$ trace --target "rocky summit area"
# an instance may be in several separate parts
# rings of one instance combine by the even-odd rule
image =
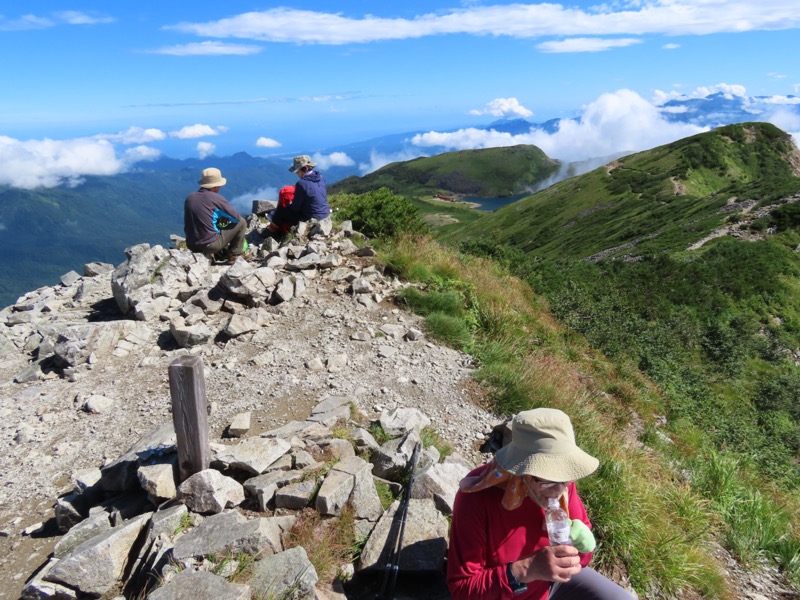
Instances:
[[[408,509],[397,598],[449,598],[442,575],[452,503],[460,477],[490,456],[481,452],[486,440],[508,440],[507,422],[482,408],[482,389],[474,383],[472,358],[427,338],[420,318],[400,308],[393,300],[404,284],[375,264],[373,247],[346,222],[336,227],[329,221],[302,223],[284,240],[266,236],[257,215],[271,207],[256,203],[248,224],[249,254],[228,266],[182,249],[141,244],[126,249],[121,264],[90,263],[61,277],[60,284],[31,291],[0,312],[0,594],[0,599],[80,599],[374,598],[381,584],[399,501],[417,443],[421,448]],[[192,365],[203,394],[199,421],[207,436],[204,468],[183,480],[185,444],[177,447],[184,417],[174,421],[171,372],[178,366]],[[297,534],[315,516],[324,524],[345,523],[360,541],[361,555],[354,565],[344,561],[318,573],[311,559],[325,540]],[[791,598],[774,568],[746,572],[720,547],[719,560],[743,599]]]
[[[383,273],[368,242],[346,222],[336,228],[329,220],[302,224],[282,241],[262,234],[259,218],[249,217],[249,254],[230,265],[217,265],[187,250],[143,244],[128,248],[120,265],[93,263],[62,276],[60,284],[32,291],[0,312],[0,430],[2,485],[0,489],[0,598],[184,597],[189,589],[195,597],[345,597],[331,580],[319,579],[303,548],[283,545],[301,511],[314,509],[326,518],[338,518],[345,505],[352,507],[357,533],[368,538],[356,570],[382,569],[381,552],[397,502],[385,512],[375,490],[382,485],[397,493],[413,448],[423,432],[434,432],[455,449],[444,461],[433,445],[423,451],[409,514],[406,542],[420,551],[401,560],[403,569],[440,570],[447,538],[447,514],[459,477],[486,458],[477,449],[497,419],[477,405],[470,357],[426,338],[419,318],[397,307],[392,297],[405,284]],[[184,356],[199,358],[206,395],[210,467],[176,487],[176,443],[169,375],[169,366]],[[233,551],[257,558],[246,582],[230,583],[228,557]],[[369,426],[379,423],[389,439],[377,442]]]

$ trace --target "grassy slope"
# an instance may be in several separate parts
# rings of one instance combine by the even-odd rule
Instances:
[[[549,158],[536,146],[520,145],[520,146],[451,152],[425,158],[420,158],[406,162],[393,163],[363,177],[350,177],[330,186],[333,193],[360,193],[386,186],[395,193],[412,196],[427,195],[439,192],[482,197],[501,197],[519,194],[541,182],[558,169],[558,163]]]
[[[782,205],[782,200],[800,191],[798,152],[784,133],[769,124],[746,124],[725,127],[619,160],[612,165],[562,183],[486,216],[476,223],[451,227],[441,236],[449,241],[472,240],[471,247],[498,256],[504,253],[518,271],[546,295],[556,316],[616,360],[631,360],[664,387],[669,399],[666,414],[674,433],[694,438],[694,446],[723,448],[751,462],[760,474],[795,488],[800,480],[800,409],[786,390],[800,389],[800,378],[790,356],[800,345],[800,295],[796,281],[800,271],[800,203]],[[750,224],[751,232],[773,227],[775,232],[755,242],[725,236],[690,252],[686,248],[729,220],[749,219],[761,209],[767,213]],[[752,211],[719,212],[726,205],[749,200],[756,203]],[[581,260],[604,251],[604,259],[635,255],[636,261],[607,260],[591,263]]]
[[[484,231],[493,231],[497,241],[538,256],[584,258],[606,250],[608,257],[682,251],[722,224],[730,214],[719,212],[732,197],[742,201],[756,197],[763,205],[800,190],[800,183],[784,159],[791,143],[783,132],[766,123],[730,126],[626,157],[584,175],[561,182],[541,192],[496,211],[471,227],[452,228],[442,237],[446,241],[459,241],[483,236]]]
[[[610,360],[552,317],[546,300],[493,262],[460,254],[425,237],[396,240],[380,252],[388,271],[422,285],[405,289],[400,300],[425,317],[427,333],[473,355],[479,368],[476,378],[488,389],[495,411],[506,416],[539,405],[560,408],[572,416],[580,446],[601,459],[601,470],[579,483],[600,543],[594,567],[627,578],[643,598],[736,598],[736,593],[723,564],[718,566],[714,544],[721,543],[746,565],[775,558],[795,584],[800,584],[800,538],[796,531],[800,510],[796,496],[773,488],[732,453],[697,447],[705,432],[695,429],[683,434],[672,431],[662,418],[669,410],[670,397],[626,360]]]

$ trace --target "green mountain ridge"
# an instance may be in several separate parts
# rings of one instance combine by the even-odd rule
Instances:
[[[574,177],[498,210],[464,227],[452,226],[441,233],[444,241],[460,241],[482,237],[485,231],[491,231],[496,241],[541,257],[608,258],[637,256],[665,251],[682,251],[731,220],[732,215],[745,216],[745,202],[754,200],[757,207],[776,206],[800,190],[800,154],[788,135],[772,125],[753,123],[725,127],[622,158],[586,174]]]
[[[529,145],[449,152],[430,157],[419,158],[405,162],[392,163],[362,177],[348,177],[331,186],[331,193],[363,193],[373,189],[385,187],[394,192],[416,196],[440,193],[480,197],[505,197],[521,194],[534,188],[559,170],[560,163],[550,158],[539,148]]]
[[[690,436],[694,427],[704,431],[703,442],[747,457],[761,474],[793,489],[800,481],[800,406],[796,401],[800,380],[800,220],[800,156],[789,135],[769,123],[745,123],[724,127],[620,158],[590,172],[560,182],[490,213],[471,214],[430,200],[431,186],[421,185],[443,166],[474,174],[492,172],[491,167],[473,168],[474,153],[454,153],[442,160],[391,165],[384,177],[362,178],[364,189],[392,180],[394,193],[410,197],[430,217],[433,210],[452,217],[432,224],[438,241],[501,263],[546,298],[553,315],[614,361],[631,364],[661,385],[668,400],[667,417],[679,436]],[[479,156],[506,163],[502,152]]]
[[[753,123],[728,126],[620,159],[587,174],[570,179],[469,222],[440,227],[440,239],[470,253],[491,257],[505,264],[547,298],[552,314],[613,360],[632,364],[659,384],[668,399],[667,419],[678,435],[691,437],[693,430],[702,431],[703,442],[748,458],[762,475],[793,489],[800,483],[800,372],[800,153],[787,134],[770,124]]]

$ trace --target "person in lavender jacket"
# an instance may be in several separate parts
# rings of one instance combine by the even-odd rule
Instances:
[[[327,201],[327,193],[325,181],[320,173],[314,170],[316,163],[312,162],[310,157],[306,155],[294,157],[293,163],[289,170],[297,175],[299,180],[295,186],[294,200],[287,206],[278,206],[271,218],[269,229],[273,232],[279,232],[287,226],[292,226],[302,221],[307,221],[313,219],[321,220],[329,216],[331,211]]]

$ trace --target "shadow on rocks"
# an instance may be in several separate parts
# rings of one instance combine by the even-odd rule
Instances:
[[[450,600],[451,596],[447,587],[445,573],[431,572],[424,573],[399,571],[397,576],[393,599],[398,600]],[[383,584],[385,570],[381,569],[358,572],[344,587],[348,600],[374,600],[378,598]]]
[[[173,351],[179,349],[179,346],[172,334],[169,330],[163,331],[158,335],[157,344],[160,349],[164,351]]]
[[[97,322],[114,321],[126,319],[132,319],[132,317],[124,315],[120,312],[118,305],[114,298],[112,297],[97,302],[91,305],[89,314],[87,318],[88,322]]]

